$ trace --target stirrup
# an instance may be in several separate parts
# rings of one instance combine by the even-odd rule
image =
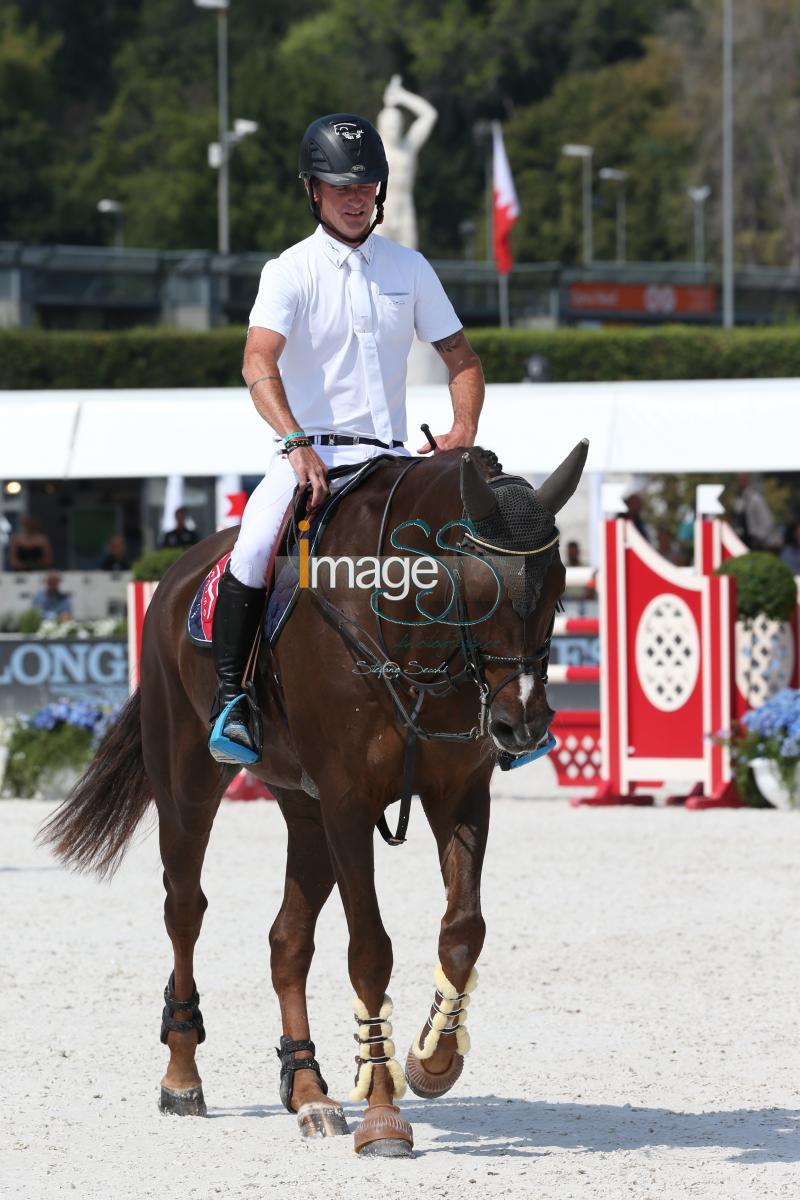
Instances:
[[[321,1091],[327,1096],[328,1086],[322,1076],[320,1067],[315,1058],[315,1044],[309,1040],[293,1040],[283,1034],[280,1039],[280,1045],[275,1051],[281,1061],[280,1086],[280,1098],[287,1111],[294,1114],[294,1110],[291,1106],[291,1097],[295,1072],[304,1069],[309,1069],[315,1072],[318,1078]],[[299,1051],[310,1051],[313,1056],[309,1059],[298,1060],[293,1056]]]
[[[243,691],[224,707],[214,722],[209,739],[209,750],[213,758],[220,763],[239,765],[251,765],[259,761],[261,755],[256,748],[249,747],[225,735],[225,727],[227,720],[235,706],[243,700],[249,704],[249,696]],[[247,730],[248,736],[252,741],[252,735],[248,727],[243,722],[241,726]]]

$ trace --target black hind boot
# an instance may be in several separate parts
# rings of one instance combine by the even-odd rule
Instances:
[[[243,584],[232,574],[228,565],[220,579],[218,595],[213,618],[212,637],[214,665],[219,682],[210,717],[212,725],[209,743],[210,754],[219,762],[245,765],[257,762],[261,756],[261,738],[250,697],[243,687],[243,677],[263,616],[266,592],[265,588],[253,588]]]

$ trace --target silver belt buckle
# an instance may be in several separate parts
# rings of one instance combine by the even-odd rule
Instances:
[[[353,444],[356,445],[360,444],[361,440],[359,435],[355,435],[353,440]]]

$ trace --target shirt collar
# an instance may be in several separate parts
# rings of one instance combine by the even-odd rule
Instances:
[[[359,247],[350,247],[329,235],[322,225],[318,225],[315,235],[318,239],[325,254],[336,267],[341,268],[351,253],[355,251],[360,252],[367,264],[371,263],[374,252],[374,234],[370,234],[366,241]]]

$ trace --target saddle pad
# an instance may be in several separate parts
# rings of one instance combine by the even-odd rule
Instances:
[[[285,538],[289,523],[285,522],[276,547],[277,552],[283,556],[268,597],[263,628],[264,637],[274,645],[296,600],[299,581],[299,547],[296,543],[290,555],[286,555]],[[379,465],[396,457],[392,455],[380,455],[352,468],[334,468],[329,474],[330,494],[313,519],[309,533],[310,553],[314,553],[318,542],[340,500],[357,486]],[[221,577],[231,557],[230,550],[214,565],[202,582],[192,601],[187,618],[187,635],[196,646],[211,648],[213,617]],[[276,560],[273,556],[267,567],[267,587]]]

